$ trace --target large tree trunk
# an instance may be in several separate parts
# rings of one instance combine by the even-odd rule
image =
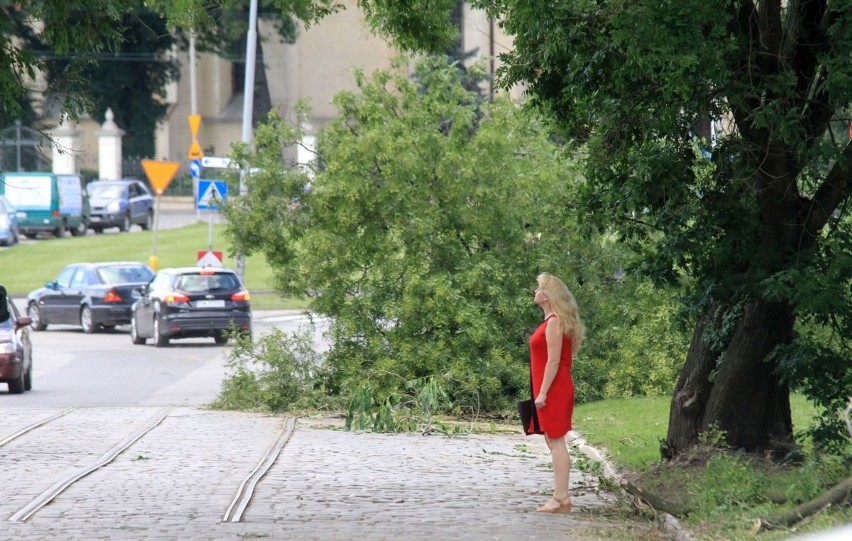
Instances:
[[[712,304],[696,324],[685,364],[681,371],[671,402],[668,435],[662,446],[661,453],[664,458],[672,458],[696,443],[699,433],[702,428],[705,408],[712,388],[711,375],[716,366],[718,356],[706,343],[705,334],[712,323],[720,307],[716,304]]]
[[[673,395],[668,435],[663,447],[663,456],[672,457],[697,443],[699,434],[710,427],[715,427],[724,432],[726,442],[733,447],[752,451],[789,449],[793,441],[788,386],[780,381],[773,364],[766,361],[766,357],[776,346],[791,341],[794,317],[788,304],[752,300],[745,305],[723,354],[717,357],[706,344],[705,334],[717,308],[713,305],[697,324],[687,359]]]

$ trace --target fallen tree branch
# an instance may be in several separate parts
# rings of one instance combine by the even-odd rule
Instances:
[[[769,530],[786,529],[819,512],[835,504],[852,503],[852,476],[850,476],[816,498],[785,512],[776,514],[766,518],[758,519],[752,529],[753,534]]]
[[[643,501],[656,510],[664,512],[677,517],[685,517],[691,510],[684,505],[674,502],[669,501],[648,492],[629,481],[623,479],[620,484],[622,489],[629,494]]]

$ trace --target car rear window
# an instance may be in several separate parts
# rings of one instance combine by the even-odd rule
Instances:
[[[136,266],[117,266],[105,267],[98,269],[98,273],[103,283],[111,284],[120,283],[137,283],[148,282],[152,278],[154,273],[149,267],[142,265]]]
[[[176,282],[176,289],[190,293],[206,291],[227,290],[232,290],[239,289],[240,285],[236,275],[227,273],[205,274],[192,273],[179,276]]]

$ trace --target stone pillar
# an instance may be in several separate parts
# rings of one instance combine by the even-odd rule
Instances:
[[[66,116],[63,116],[59,126],[49,131],[52,142],[53,163],[52,170],[54,174],[79,174],[77,159],[80,151],[80,141],[82,130],[78,129],[75,123]]]
[[[105,120],[100,129],[96,133],[98,137],[98,151],[99,179],[108,180],[122,179],[122,138],[125,132],[117,126],[114,120],[114,114],[110,107],[105,112]]]

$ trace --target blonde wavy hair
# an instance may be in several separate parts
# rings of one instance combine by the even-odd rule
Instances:
[[[547,273],[541,273],[537,278],[539,288],[546,296],[552,310],[558,316],[562,331],[571,339],[572,354],[578,353],[584,340],[586,330],[579,316],[578,306],[575,299],[567,287],[559,278]]]

